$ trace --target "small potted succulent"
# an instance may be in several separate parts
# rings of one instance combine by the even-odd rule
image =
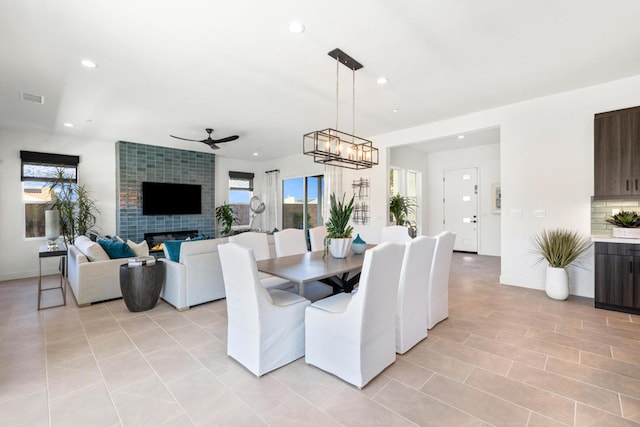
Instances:
[[[640,215],[634,211],[621,211],[605,220],[614,226],[613,231],[613,237],[626,238],[640,238]]]

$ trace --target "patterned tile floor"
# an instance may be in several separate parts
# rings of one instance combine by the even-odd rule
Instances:
[[[548,299],[542,291],[498,285],[499,258],[454,253],[450,284],[450,317],[430,331],[427,339],[408,352],[361,391],[303,362],[304,358],[258,379],[225,355],[226,313],[224,301],[209,303],[181,313],[164,303],[144,313],[129,313],[121,299],[78,309],[71,294],[67,306],[36,312],[36,278],[0,282],[0,424],[8,426],[189,426],[193,425],[238,426],[413,426],[417,425],[470,426],[623,426],[640,424],[640,316],[594,309],[590,299],[572,297],[562,303]],[[48,292],[45,304],[55,304],[58,294]]]

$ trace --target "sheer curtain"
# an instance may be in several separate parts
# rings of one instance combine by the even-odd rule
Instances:
[[[269,232],[278,226],[278,193],[279,171],[280,170],[266,171],[265,205],[264,220],[265,231]]]
[[[330,194],[335,193],[337,199],[342,199],[343,193],[343,173],[342,168],[333,166],[325,165],[324,178],[324,202],[323,217],[325,221],[329,219],[330,201]]]

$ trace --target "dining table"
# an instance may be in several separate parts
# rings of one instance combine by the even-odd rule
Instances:
[[[257,262],[257,267],[259,271],[288,280],[298,285],[299,294],[304,296],[304,285],[310,282],[319,281],[333,287],[334,293],[345,292],[351,292],[354,286],[359,282],[360,274],[364,259],[364,253],[356,254],[351,251],[345,258],[335,258],[330,254],[325,254],[323,250],[301,254],[265,259]],[[367,245],[368,249],[376,245]]]

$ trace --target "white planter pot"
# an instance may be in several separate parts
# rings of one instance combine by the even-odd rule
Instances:
[[[640,239],[640,228],[630,228],[617,227],[613,228],[613,237],[618,238],[629,238]]]
[[[565,268],[548,267],[547,266],[545,288],[546,293],[550,298],[558,300],[565,300],[569,295],[569,285],[568,274]]]
[[[329,250],[331,254],[334,258],[345,258],[349,252],[353,238],[331,238],[329,245]]]

